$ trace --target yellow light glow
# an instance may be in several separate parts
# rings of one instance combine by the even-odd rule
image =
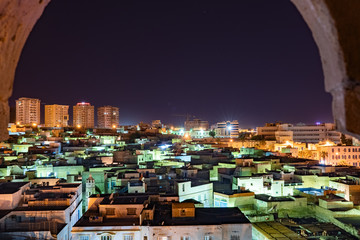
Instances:
[[[112,124],[112,128],[116,128],[116,127],[115,123],[113,126]]]
[[[18,125],[20,125],[20,122],[15,123]]]
[[[32,126],[35,127],[38,125],[35,123],[33,123]]]
[[[81,128],[81,125],[79,124],[75,127],[80,128]]]
[[[233,142],[233,139],[230,139],[230,142]]]

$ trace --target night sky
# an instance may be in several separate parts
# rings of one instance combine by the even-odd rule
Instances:
[[[24,97],[40,98],[43,104],[66,104],[72,106],[80,101],[87,101],[96,106],[111,105],[120,107],[120,124],[134,124],[140,121],[149,122],[154,119],[160,119],[166,123],[181,123],[185,118],[174,116],[188,113],[210,122],[237,119],[242,127],[252,127],[275,121],[295,123],[301,122],[308,123],[333,121],[331,113],[331,95],[324,92],[324,84],[319,53],[310,31],[301,16],[289,0],[185,1],[165,1],[73,0],[52,0],[31,33],[23,51],[16,73],[13,96],[10,100],[11,105],[15,104],[15,98]]]

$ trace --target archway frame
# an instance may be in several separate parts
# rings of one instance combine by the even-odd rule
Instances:
[[[325,79],[325,90],[332,94],[333,99],[332,104],[333,115],[338,130],[344,133],[360,138],[360,132],[360,13],[360,1],[356,0],[290,0],[297,8],[312,32],[315,41],[319,49]],[[8,100],[12,94],[15,71],[24,45],[32,29],[43,12],[50,0],[4,0],[0,2],[0,47],[0,141],[6,140],[8,136],[7,126],[9,121],[9,109]]]

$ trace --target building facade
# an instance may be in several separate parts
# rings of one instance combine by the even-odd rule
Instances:
[[[101,128],[114,128],[118,127],[119,123],[119,108],[111,106],[102,106],[104,107],[99,107],[97,111],[98,123],[98,127]]]
[[[216,137],[227,138],[238,138],[239,136],[239,124],[237,120],[233,120],[235,121],[226,121],[217,123],[215,130],[216,134]]]
[[[16,122],[19,126],[19,124],[24,125],[31,125],[36,124],[36,125],[40,124],[40,99],[30,98],[19,98],[16,102]]]
[[[209,123],[208,121],[204,121],[199,119],[192,119],[194,120],[189,120],[185,121],[184,125],[185,129],[185,131],[189,131],[193,129],[197,129],[208,130],[209,128]]]
[[[81,103],[77,103],[77,105],[75,106],[73,106],[73,123],[74,127],[91,128],[95,127],[94,126],[94,106],[90,106],[92,105],[90,103],[82,102]]]
[[[324,141],[331,141],[335,143],[340,143],[341,133],[336,131],[335,130],[335,124],[331,123],[318,123],[313,125],[299,124],[294,125],[292,124],[280,124],[266,124],[266,126],[257,128],[257,134],[264,136],[265,139],[276,139],[277,142],[282,143],[288,141],[308,143],[318,143]]]
[[[45,126],[48,127],[66,127],[68,126],[69,114],[68,109],[69,111],[69,106],[67,105],[59,105],[56,104],[52,105],[45,105]]]
[[[331,147],[327,147],[327,157],[325,157],[325,164],[334,165],[349,165],[353,166],[360,167],[360,147],[358,146],[333,146]]]

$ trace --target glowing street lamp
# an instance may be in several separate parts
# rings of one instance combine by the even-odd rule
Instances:
[[[81,125],[79,124],[75,127],[80,128],[81,128]]]
[[[113,130],[114,129],[117,127],[114,123],[112,126]]]
[[[32,123],[32,126],[35,127],[38,125],[36,123]]]
[[[16,124],[16,125],[20,125],[20,124],[19,120]]]

